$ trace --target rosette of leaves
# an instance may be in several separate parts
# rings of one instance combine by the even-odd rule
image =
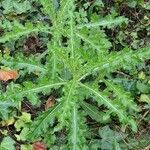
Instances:
[[[73,0],[66,0],[58,2],[57,9],[54,1],[44,0],[38,0],[37,2],[41,5],[43,13],[47,15],[51,21],[51,26],[43,24],[45,23],[20,25],[10,31],[0,38],[0,42],[2,43],[13,40],[17,40],[21,37],[26,36],[34,32],[45,32],[51,34],[52,36],[47,44],[47,50],[44,55],[31,56],[32,60],[27,58],[21,54],[16,54],[16,57],[6,56],[0,58],[2,64],[11,68],[15,67],[16,69],[26,73],[34,73],[38,75],[37,79],[33,82],[26,81],[20,84],[11,83],[7,88],[6,92],[1,92],[0,100],[0,110],[4,111],[5,108],[1,107],[1,104],[6,103],[13,103],[14,107],[18,107],[18,103],[26,96],[32,104],[35,105],[39,103],[38,93],[48,94],[53,89],[61,90],[61,95],[54,107],[50,108],[46,111],[41,113],[33,122],[31,126],[28,138],[30,140],[34,139],[47,132],[51,120],[55,119],[59,120],[53,132],[66,128],[67,136],[67,141],[64,145],[65,148],[74,150],[81,149],[87,149],[87,140],[86,142],[87,134],[86,115],[92,116],[95,115],[102,118],[97,118],[98,123],[114,117],[123,125],[128,125],[133,131],[137,131],[136,123],[133,115],[138,111],[133,98],[129,92],[124,91],[123,87],[114,83],[107,76],[114,71],[121,68],[131,70],[140,62],[148,59],[150,52],[150,48],[148,47],[142,48],[135,51],[129,48],[125,48],[118,52],[109,52],[111,45],[104,31],[104,27],[114,28],[116,26],[128,23],[128,19],[122,16],[114,18],[107,18],[106,20],[98,17],[95,22],[88,19],[86,11],[76,9],[77,1]],[[89,97],[96,101],[99,107],[106,108],[103,110],[94,112],[95,107],[92,107],[90,103],[85,102],[83,101]],[[106,83],[106,89],[100,92],[98,83],[100,81]],[[113,100],[109,95],[111,90],[114,96]],[[42,63],[42,58],[46,58],[44,63]],[[81,24],[76,20],[82,20],[82,24]],[[5,113],[9,111],[9,104]],[[84,11],[84,15],[80,14]]]

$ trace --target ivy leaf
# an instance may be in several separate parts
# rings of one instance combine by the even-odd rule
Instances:
[[[149,93],[150,91],[150,86],[138,81],[136,85],[137,89],[142,93]]]
[[[122,135],[121,133],[114,131],[109,128],[109,126],[104,126],[104,127],[99,129],[99,133],[102,139],[101,142],[101,149],[113,150],[113,147],[117,147],[119,150],[120,148],[118,143],[123,140],[126,136],[127,135]]]
[[[139,101],[141,102],[145,102],[149,104],[150,104],[150,95],[142,94],[141,95]]]
[[[15,145],[14,147],[15,142],[12,138],[8,137],[5,137],[2,141],[1,146],[0,144],[0,148],[2,148],[2,150],[3,150],[4,147],[4,150],[15,150]]]
[[[6,0],[2,2],[2,6],[4,9],[3,13],[6,14],[12,11],[13,9],[12,0]]]
[[[33,146],[31,145],[21,145],[21,150],[33,150]]]
[[[14,103],[5,101],[0,101],[0,113],[4,119],[8,119],[8,111],[9,113],[8,108],[10,107],[14,107]]]
[[[29,131],[29,128],[28,127],[24,127],[21,131],[21,133],[19,135],[15,134],[15,136],[17,139],[17,141],[26,141]]]
[[[52,0],[52,2],[54,6],[55,10],[58,10],[60,5],[59,4],[59,0]]]
[[[31,121],[31,114],[24,112],[22,112],[22,117],[21,115],[17,121],[16,120],[14,127],[15,125],[16,130],[19,131],[21,130],[21,127],[24,127],[26,123],[32,122]]]

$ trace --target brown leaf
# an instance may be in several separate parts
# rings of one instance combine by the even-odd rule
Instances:
[[[0,80],[3,81],[7,81],[11,79],[16,79],[18,75],[18,72],[13,70],[0,70]]]
[[[46,145],[42,142],[35,142],[33,145],[33,150],[46,150]]]
[[[52,96],[50,96],[46,102],[45,106],[45,110],[46,110],[54,105],[54,100],[56,99]]]

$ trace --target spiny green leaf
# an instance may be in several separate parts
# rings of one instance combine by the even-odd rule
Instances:
[[[78,29],[84,28],[85,27],[90,28],[94,28],[99,26],[103,26],[118,25],[128,21],[128,19],[124,17],[120,16],[121,17],[118,17],[114,19],[111,18],[107,20],[100,20],[99,22],[89,23],[81,25],[78,26]]]
[[[108,87],[108,90],[112,90],[117,96],[116,100],[118,97],[119,100],[117,101],[122,102],[122,105],[131,109],[132,110],[137,111],[137,109],[136,105],[133,100],[133,99],[130,94],[130,93],[125,91],[121,86],[117,85],[116,85],[113,83],[107,80],[104,80],[104,81]]]
[[[82,102],[81,105],[82,107],[90,117],[98,122],[102,123],[106,123],[110,121],[110,120],[109,116],[105,116],[107,115],[103,112],[102,111],[98,111],[98,108],[93,105],[89,104],[85,102]]]
[[[119,110],[116,105],[112,105],[114,104],[108,99],[106,98],[108,97],[103,96],[103,94],[98,91],[97,90],[90,87],[84,84],[80,83],[78,84],[80,85],[88,90],[97,96],[99,96],[97,97],[101,99],[95,99],[98,101],[100,101],[101,100],[103,103],[105,105],[118,115],[121,121],[126,121],[127,120],[127,116],[122,112],[124,110]]]
[[[29,98],[30,101],[35,105],[37,104],[38,100],[37,94],[40,92],[43,92],[44,94],[50,92],[51,89],[54,88],[59,87],[65,84],[65,82],[53,83],[48,82],[50,81],[44,80],[40,83],[40,82],[36,85],[31,82],[24,82],[24,87],[17,84],[13,84],[13,83],[8,87],[6,92],[1,95],[0,98],[11,101],[12,102],[13,102],[17,103],[23,99],[23,97],[25,97]]]
[[[62,105],[60,102],[59,104],[50,109],[43,113],[37,118],[36,118],[34,122],[33,121],[30,129],[30,133],[28,137],[29,139],[33,139],[46,132],[46,131],[48,127],[50,122],[54,119],[55,115],[59,112],[62,106]]]
[[[10,67],[17,70],[24,69],[24,72],[28,72],[30,74],[31,72],[39,74],[37,73],[45,73],[47,72],[47,68],[46,70],[45,66],[42,65],[40,61],[40,56],[42,55],[34,55],[36,56],[30,55],[30,57],[26,57],[19,53],[20,54],[15,54],[17,55],[12,58],[13,57],[8,57],[6,56],[5,58],[5,56],[1,58],[1,63],[5,65],[6,66]]]
[[[0,38],[0,43],[4,43],[11,40],[16,40],[23,36],[30,35],[28,34],[35,32],[33,33],[44,32],[49,32],[49,27],[47,26],[42,25],[44,24],[38,24],[35,26],[31,23],[26,23],[24,27],[23,25],[18,23],[19,24],[14,25],[12,29],[12,31],[10,31],[7,33],[6,33],[1,37]]]
[[[100,55],[100,58],[96,61],[94,60],[93,62],[89,60],[88,69],[89,72],[85,73],[79,80],[81,80],[85,78],[87,76],[93,73],[94,72],[102,72],[106,74],[115,71],[117,69],[122,68],[130,70],[134,68],[138,63],[144,61],[144,60],[149,58],[150,52],[150,48],[148,47],[144,48],[143,48],[136,51],[132,51],[132,50],[127,48],[121,51],[116,53],[113,52],[104,57],[105,56]],[[96,62],[98,61],[99,63]]]
[[[84,112],[83,114],[82,112],[78,110],[76,105],[74,105],[72,109],[72,114],[69,120],[70,120],[70,126],[68,136],[68,147],[73,150],[81,149],[85,149],[87,148],[86,143],[86,139],[87,133],[86,135],[87,128],[85,124]]]

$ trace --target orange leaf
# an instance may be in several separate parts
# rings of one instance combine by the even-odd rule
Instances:
[[[46,145],[44,143],[40,142],[35,142],[33,145],[33,150],[46,150]]]
[[[0,70],[0,80],[5,81],[7,81],[11,79],[16,79],[18,75],[18,72],[17,71],[9,70]]]
[[[54,105],[54,100],[56,99],[52,96],[50,96],[46,102],[45,106],[45,110],[46,110]]]

